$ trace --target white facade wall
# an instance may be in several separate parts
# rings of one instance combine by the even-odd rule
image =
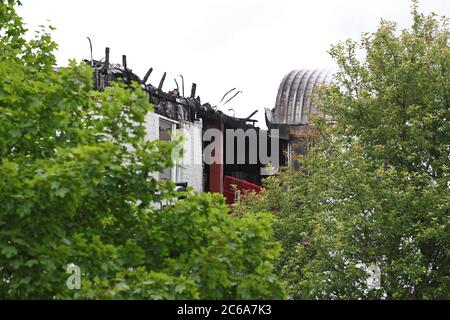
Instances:
[[[176,177],[174,182],[185,182],[196,191],[201,192],[203,191],[203,170],[202,147],[202,122],[198,121],[194,123],[185,121],[179,122],[159,115],[153,112],[149,112],[146,116],[146,139],[151,140],[159,139],[159,122],[161,118],[176,124],[177,135],[182,134],[184,137],[183,147],[184,151],[183,158],[179,160],[172,176]],[[153,177],[158,178],[157,172]]]
[[[196,191],[203,192],[203,173],[202,140],[202,130],[203,126],[201,120],[194,123],[190,122],[182,122],[179,129],[184,137],[183,147],[184,151],[183,159],[180,164],[181,168],[181,178],[183,182],[188,182],[188,185],[192,187]]]
[[[148,112],[145,118],[146,124],[146,139],[149,140],[155,140],[159,139],[159,115],[153,112]]]

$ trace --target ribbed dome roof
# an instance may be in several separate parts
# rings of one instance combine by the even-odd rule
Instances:
[[[308,123],[308,114],[317,112],[311,97],[317,85],[330,83],[332,79],[332,74],[331,70],[323,69],[304,69],[300,70],[293,70],[284,77],[279,87],[278,93],[274,110],[266,109],[266,119],[268,124],[304,125]]]

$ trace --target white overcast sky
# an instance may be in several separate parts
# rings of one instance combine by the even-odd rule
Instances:
[[[90,57],[87,35],[92,39],[94,60],[104,58],[104,47],[111,47],[111,62],[120,63],[122,54],[126,54],[129,67],[142,78],[149,67],[155,68],[148,82],[157,85],[164,71],[168,73],[163,89],[167,91],[175,88],[174,77],[182,74],[186,80],[185,91],[189,94],[192,81],[196,82],[202,103],[218,104],[222,96],[228,90],[235,87],[244,92],[220,109],[232,115],[228,108],[234,108],[236,116],[245,117],[258,108],[259,126],[265,127],[264,107],[273,108],[279,84],[283,76],[290,70],[304,68],[333,68],[334,64],[327,52],[331,44],[349,38],[358,39],[361,33],[375,30],[381,18],[397,21],[402,28],[410,25],[410,0],[158,0],[22,0],[23,6],[19,11],[31,30],[42,24],[49,23],[57,28],[53,36],[59,45],[57,56],[59,65],[65,65],[70,57],[79,60]],[[440,15],[450,16],[450,0],[422,0],[420,6],[423,12],[433,11]]]

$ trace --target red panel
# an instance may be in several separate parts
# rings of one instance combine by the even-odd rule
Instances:
[[[223,180],[224,170],[223,163],[218,163],[214,162],[214,163],[210,165],[210,177],[209,182],[210,180],[209,191],[212,192],[223,193]],[[220,129],[223,135],[222,136],[219,142],[221,146],[213,152],[215,152],[214,157],[220,159],[223,153],[223,136],[224,128],[223,123],[218,123],[209,127]],[[223,162],[222,160],[217,162]]]
[[[235,190],[239,190],[241,195],[245,195],[246,192],[253,191],[257,193],[261,192],[261,186],[239,179],[229,176],[224,176],[224,189],[223,193],[226,199],[227,204],[233,204],[235,201]]]

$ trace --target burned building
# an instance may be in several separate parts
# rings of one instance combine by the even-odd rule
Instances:
[[[156,179],[169,179],[181,185],[188,185],[197,191],[216,192],[227,194],[225,188],[230,187],[227,181],[236,181],[230,178],[242,180],[242,186],[247,183],[250,189],[261,183],[263,163],[259,162],[253,163],[226,162],[227,152],[225,146],[227,137],[225,133],[227,129],[236,129],[261,131],[255,124],[256,120],[250,119],[256,112],[250,113],[247,118],[239,118],[225,114],[208,103],[202,104],[196,93],[197,86],[194,82],[191,87],[189,95],[185,95],[184,88],[184,79],[181,79],[181,90],[178,82],[175,80],[177,88],[169,92],[162,91],[163,85],[166,79],[166,72],[156,87],[148,82],[153,69],[149,69],[143,79],[136,75],[128,68],[126,56],[123,56],[122,64],[112,64],[109,60],[109,48],[106,48],[104,61],[84,60],[94,68],[94,84],[96,89],[101,91],[115,81],[120,81],[129,84],[136,81],[147,94],[150,102],[154,105],[154,111],[147,114],[146,119],[147,139],[171,140],[174,133],[178,131],[185,137],[183,148],[185,152],[181,162],[161,173],[157,174]],[[203,152],[208,142],[204,142],[203,135],[207,129],[216,129],[220,133],[215,142],[219,145],[214,156],[224,160],[206,164],[203,160]],[[245,140],[245,159],[250,158],[251,147],[250,141]],[[272,145],[270,137],[266,142],[269,149]],[[276,149],[272,152],[279,154],[280,150]]]

